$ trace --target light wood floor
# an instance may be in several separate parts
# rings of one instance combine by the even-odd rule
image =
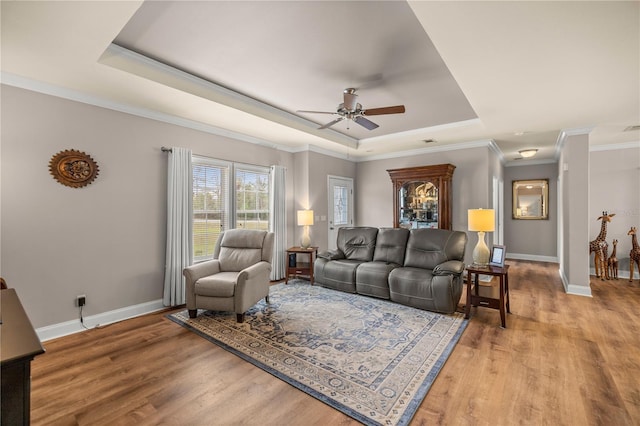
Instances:
[[[640,286],[638,280],[601,281],[592,276],[592,298],[568,295],[563,292],[556,265],[521,261],[509,261],[512,314],[507,316],[507,329],[500,328],[499,311],[483,308],[473,309],[470,323],[414,417],[412,424],[477,425],[639,425],[640,421]],[[166,319],[162,312],[46,342],[46,354],[37,357],[32,364],[32,424],[89,425],[344,425],[357,423],[339,412]]]

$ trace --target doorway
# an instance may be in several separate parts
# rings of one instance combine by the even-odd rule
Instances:
[[[338,230],[342,227],[349,226],[353,226],[353,179],[349,178],[334,176],[328,176],[328,249],[333,250],[337,249],[337,238]]]

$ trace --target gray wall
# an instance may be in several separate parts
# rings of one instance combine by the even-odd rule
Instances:
[[[393,188],[387,169],[451,163],[456,166],[453,176],[452,192],[453,196],[452,217],[452,229],[467,232],[467,210],[471,208],[492,208],[491,192],[488,183],[492,180],[487,178],[487,170],[491,170],[495,154],[487,146],[460,150],[444,151],[399,158],[362,162],[357,164],[356,198],[356,224],[362,226],[393,227]],[[467,263],[471,263],[473,248],[477,242],[477,233],[468,233],[469,242],[465,256]],[[485,238],[489,247],[493,242],[493,234],[489,232]]]
[[[328,197],[328,176],[336,176],[354,179],[354,186],[356,177],[356,163],[346,160],[321,154],[314,152],[309,152],[309,182],[310,206],[313,208],[316,219],[310,229],[313,245],[319,246],[321,250],[326,250],[328,246],[328,223],[326,219],[329,213]],[[326,220],[321,220],[323,216]]]
[[[67,100],[2,85],[1,232],[2,255],[0,273],[16,290],[35,328],[78,319],[78,310],[74,305],[76,295],[86,294],[88,302],[83,313],[87,316],[160,299],[163,286],[166,214],[166,155],[159,150],[163,146],[178,146],[190,148],[197,154],[233,161],[266,166],[276,163],[287,167],[287,197],[293,212],[293,154]],[[99,165],[99,176],[91,185],[78,189],[62,186],[53,179],[48,170],[49,159],[59,151],[71,148],[87,152]]]
[[[629,278],[629,253],[631,249],[631,237],[626,234],[633,225],[640,230],[640,148],[632,147],[628,144],[619,149],[614,149],[606,151],[594,151],[590,152],[589,222],[589,241],[594,240],[600,232],[600,222],[596,219],[605,211],[616,214],[608,225],[606,239],[609,245],[609,255],[613,249],[612,241],[618,238],[617,257],[619,261],[619,276]],[[590,266],[593,274],[593,256],[590,256]],[[634,276],[638,279],[638,271]]]
[[[505,167],[505,180],[504,193],[505,205],[505,243],[509,256],[513,258],[546,261],[558,261],[557,250],[557,225],[558,221],[557,202],[557,190],[558,168],[557,163],[536,165]],[[517,180],[528,180],[531,179],[549,179],[549,220],[515,220],[512,216],[512,181]]]
[[[560,271],[566,291],[574,294],[591,295],[589,278],[588,257],[588,242],[589,244],[587,213],[589,206],[589,148],[588,135],[584,134],[568,135],[561,149],[558,167],[559,179],[559,202],[560,220],[559,224],[560,242]]]

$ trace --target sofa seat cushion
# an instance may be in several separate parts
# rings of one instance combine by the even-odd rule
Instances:
[[[217,274],[201,278],[195,282],[195,294],[197,295],[211,297],[233,297],[237,282],[238,272],[222,272]]]
[[[390,299],[395,302],[421,309],[445,313],[452,313],[456,310],[460,295],[461,285],[460,280],[454,280],[452,275],[440,276],[434,276],[431,270],[419,268],[407,267],[394,268],[390,273],[389,278]]]
[[[317,259],[314,265],[314,280],[322,285],[322,286],[352,293],[356,293],[356,271],[359,266],[364,263],[363,261],[344,259],[328,261],[321,259]]]
[[[356,293],[380,298],[389,299],[390,297],[388,280],[390,272],[394,269],[400,266],[400,265],[392,263],[374,261],[361,264],[356,271]]]

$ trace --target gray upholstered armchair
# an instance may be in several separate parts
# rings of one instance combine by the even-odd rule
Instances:
[[[263,298],[268,302],[271,266],[274,238],[274,234],[266,231],[238,229],[231,229],[221,234],[214,249],[214,259],[193,265],[184,269],[183,274],[186,278],[186,305],[191,318],[197,317],[197,308],[210,310],[235,312],[237,316],[237,322],[243,322],[245,312]]]

